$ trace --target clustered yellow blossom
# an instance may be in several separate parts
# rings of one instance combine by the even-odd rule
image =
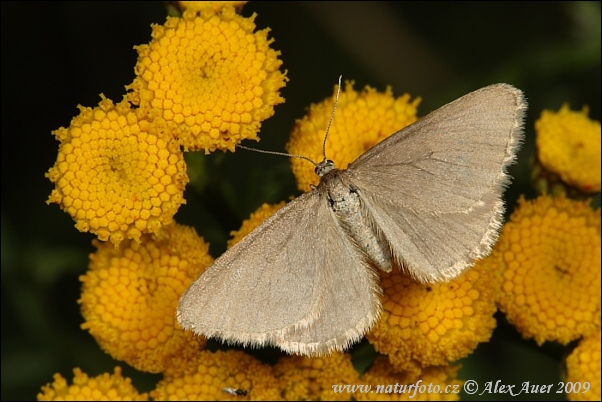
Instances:
[[[218,11],[209,6],[199,11],[186,10],[181,18],[169,17],[164,25],[153,24],[152,41],[148,44],[137,46],[139,57],[135,69],[137,77],[129,87],[132,91],[127,98],[155,118],[161,118],[169,123],[180,142],[186,150],[202,150],[209,152],[219,149],[232,151],[236,145],[245,139],[256,139],[262,121],[273,115],[275,105],[284,102],[278,91],[285,85],[286,77],[279,69],[282,63],[278,58],[279,52],[269,48],[273,40],[268,38],[268,28],[255,32],[254,16],[250,18],[239,17],[231,6]]]
[[[380,400],[446,400],[450,401],[459,400],[463,382],[457,379],[457,374],[461,366],[435,366],[424,368],[419,376],[404,372],[397,371],[390,363],[385,356],[379,356],[361,378],[360,383],[370,385],[370,392],[357,392],[353,395],[354,399],[359,401]],[[379,392],[379,386],[384,386]]]
[[[93,378],[90,378],[78,368],[73,369],[74,374],[73,385],[68,385],[66,379],[59,374],[54,374],[54,382],[42,387],[42,391],[37,396],[37,400],[44,401],[62,401],[73,400],[88,401],[109,400],[113,401],[126,400],[145,401],[149,399],[146,393],[140,394],[131,383],[131,379],[122,377],[120,367],[115,367],[113,375],[105,373]]]
[[[280,359],[274,366],[273,371],[279,382],[282,397],[286,400],[349,400],[353,396],[348,393],[335,393],[332,385],[345,384],[356,384],[360,378],[352,363],[350,354],[335,352],[328,356],[312,358],[300,356],[287,356]]]
[[[286,203],[283,201],[275,205],[264,204],[259,207],[256,211],[252,213],[249,219],[244,220],[242,224],[240,229],[236,231],[233,231],[229,234],[233,237],[228,241],[228,248],[230,248],[241,240],[254,229],[266,219],[278,210],[283,207]]]
[[[597,332],[582,339],[577,346],[566,359],[566,366],[567,374],[565,384],[572,383],[572,392],[567,393],[568,400],[578,400],[601,401],[601,390],[601,332],[599,328]]]
[[[249,1],[177,1],[178,6],[183,10],[193,10],[200,11],[207,7],[212,7],[216,11],[220,10],[226,6],[230,6],[238,8],[242,7],[245,4]]]
[[[354,91],[352,82],[347,82],[341,91],[334,119],[330,128],[326,145],[326,157],[334,162],[338,168],[343,169],[366,151],[384,139],[417,120],[416,113],[420,98],[410,101],[410,95],[406,94],[394,99],[390,86],[383,94],[368,86],[362,91]],[[319,103],[310,105],[309,113],[302,119],[297,120],[286,147],[290,154],[306,156],[315,162],[320,162],[324,157],[322,148],[326,129],[333,112],[335,95]],[[311,184],[318,185],[318,179],[314,172],[314,166],[306,160],[298,158],[291,158],[292,169],[297,181],[298,188],[303,191],[309,191]]]
[[[90,270],[79,279],[83,282],[81,299],[79,301],[85,321],[81,328],[89,330],[104,351],[119,360],[123,360],[140,370],[156,373],[178,365],[195,355],[204,344],[205,340],[177,326],[175,313],[179,298],[190,284],[214,260],[208,253],[208,244],[191,228],[174,224],[165,228],[158,237],[144,235],[141,242],[125,241],[117,249],[108,243],[95,242],[98,251],[90,255]]]
[[[500,254],[505,266],[503,289],[499,303],[500,309],[505,313],[508,320],[527,338],[534,338],[538,344],[548,341],[556,341],[565,344],[600,328],[601,264],[600,210],[592,210],[586,202],[575,201],[561,197],[542,196],[532,201],[521,198],[509,221],[504,226],[494,252]]]
[[[391,363],[396,369],[416,374],[420,373],[422,367],[433,365],[444,365],[470,354],[480,342],[488,341],[497,323],[493,316],[496,310],[496,302],[501,284],[501,275],[496,266],[481,260],[472,268],[459,277],[446,283],[430,284],[421,284],[395,267],[391,273],[381,273],[381,282],[384,293],[382,297],[383,312],[375,327],[365,336],[377,351],[388,356]]]
[[[207,245],[193,229],[173,224],[173,216],[184,201],[183,192],[188,180],[182,150],[231,150],[244,139],[256,139],[261,122],[273,115],[275,105],[284,101],[279,92],[288,80],[280,68],[279,52],[270,48],[269,28],[255,32],[254,16],[247,18],[237,15],[234,8],[246,2],[180,2],[186,10],[181,18],[169,17],[164,25],[152,25],[152,42],[138,47],[137,75],[124,100],[116,104],[104,97],[96,108],[80,107],[80,115],[73,119],[70,126],[53,132],[60,144],[57,162],[46,175],[55,185],[48,202],[56,203],[73,217],[79,230],[92,232],[103,242],[94,241],[97,251],[90,256],[89,272],[80,278],[83,284],[80,302],[85,322],[81,328],[89,330],[106,353],[143,371],[166,374],[153,396],[164,395],[179,399],[183,396],[194,399],[195,393],[213,399],[241,398],[228,392],[235,388],[255,399],[275,399],[279,397],[276,381],[270,369],[241,352],[217,353],[201,352],[206,340],[176,325],[175,312],[179,298],[191,282],[212,262]],[[91,391],[82,385],[89,379],[76,369],[75,386],[67,388],[65,380],[57,374],[53,386],[45,387],[40,397],[109,399],[136,398],[117,387],[121,372],[116,368],[115,392],[108,393],[102,384]],[[207,389],[218,377],[223,380],[220,387]],[[193,384],[169,391],[179,381]],[[106,374],[98,378],[104,381],[114,377]]]
[[[580,112],[570,110],[568,105],[564,105],[557,113],[545,109],[535,124],[537,133],[536,142],[539,160],[546,169],[558,175],[567,184],[573,186],[586,193],[598,192],[601,188],[601,123],[588,118],[586,109]]]
[[[241,351],[222,351],[212,352],[205,350],[200,352],[183,366],[181,370],[169,370],[154,390],[150,392],[151,397],[156,400],[279,400],[278,382],[273,375],[271,367],[260,362],[253,357]],[[233,395],[226,390],[233,389],[241,391],[247,395]]]
[[[183,192],[188,180],[183,155],[177,142],[166,138],[159,128],[148,121],[140,110],[131,109],[127,100],[116,104],[103,97],[97,108],[80,107],[81,114],[74,118],[68,128],[61,127],[53,133],[60,142],[59,152],[55,164],[46,175],[56,185],[47,202],[57,203],[75,219],[77,230],[94,232],[100,240],[109,240],[117,246],[124,239],[139,240],[143,233],[158,233],[162,226],[170,224],[180,205],[184,203]]]

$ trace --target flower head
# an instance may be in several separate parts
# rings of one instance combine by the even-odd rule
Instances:
[[[384,139],[417,120],[416,115],[417,107],[420,102],[419,98],[410,101],[410,96],[406,94],[395,99],[389,86],[383,94],[368,86],[361,92],[353,91],[353,82],[347,82],[341,91],[334,119],[330,128],[326,145],[326,157],[334,162],[338,168],[343,169],[366,151]],[[297,121],[285,149],[291,154],[306,156],[317,163],[324,159],[322,147],[326,129],[333,112],[335,95],[319,103],[311,105],[308,114],[302,119]],[[301,158],[291,158],[292,169],[297,181],[298,188],[303,191],[309,191],[311,184],[318,185],[313,164]]]
[[[125,361],[142,371],[161,372],[195,355],[204,344],[205,340],[177,326],[175,313],[179,298],[190,284],[213,260],[208,253],[208,244],[198,237],[194,229],[174,224],[164,228],[159,236],[144,235],[141,242],[125,241],[116,249],[109,244],[94,241],[98,250],[91,256],[89,271],[79,279],[83,282],[82,296],[79,301],[85,321],[81,328],[89,330],[102,348],[116,359]]]
[[[598,331],[582,339],[577,346],[566,359],[566,367],[567,371],[566,386],[572,382],[572,392],[567,393],[567,399],[572,400],[578,400],[601,401],[601,332],[599,328]]]
[[[368,370],[361,378],[361,382],[371,386],[371,392],[365,392],[354,394],[355,399],[359,401],[378,400],[459,400],[459,390],[463,382],[457,379],[457,373],[461,366],[435,366],[424,368],[418,377],[410,373],[396,370],[389,362],[385,356],[379,356]]]
[[[227,6],[231,6],[237,8],[241,7],[249,1],[176,1],[177,5],[183,10],[193,10],[200,11],[204,8],[208,7],[212,7],[216,12]]]
[[[218,351],[214,353],[204,350],[190,360],[179,371],[175,368],[166,372],[164,378],[150,394],[154,400],[280,400],[277,381],[273,376],[271,367],[260,362],[253,357],[241,351]],[[240,396],[232,395],[225,390],[229,388],[238,389],[247,393]]]
[[[146,393],[141,394],[135,389],[131,383],[131,379],[122,377],[120,367],[116,367],[113,374],[105,373],[96,377],[90,378],[78,368],[73,369],[74,374],[73,385],[68,385],[66,380],[58,373],[54,375],[54,382],[42,387],[42,392],[37,395],[37,399],[41,401],[76,400],[84,401],[113,400],[111,401],[124,400],[130,400],[145,401],[149,399]]]
[[[327,356],[312,358],[300,356],[287,356],[280,359],[273,368],[274,373],[280,384],[281,394],[285,400],[348,400],[352,395],[345,393],[334,393],[333,384],[356,384],[360,376],[353,366],[350,354],[337,352]]]
[[[381,273],[381,281],[384,292],[382,298],[383,312],[377,324],[366,336],[379,352],[388,355],[391,364],[398,370],[408,371],[415,374],[419,373],[422,367],[433,365],[445,365],[471,353],[480,342],[488,341],[496,324],[494,317],[501,281],[500,271],[490,264],[480,260],[469,270],[459,277],[449,282],[429,285],[419,283],[398,269],[393,269],[391,273]]]
[[[167,138],[158,126],[150,123],[141,111],[131,109],[127,100],[114,105],[112,101],[101,95],[102,99],[97,108],[80,107],[81,114],[73,119],[69,128],[60,128],[53,133],[61,143],[56,163],[46,175],[56,185],[47,202],[57,203],[75,219],[77,230],[94,232],[101,241],[109,240],[117,246],[124,239],[139,240],[142,233],[158,233],[161,227],[171,222],[180,205],[184,203],[183,191],[188,181],[183,155],[177,142]]]
[[[228,6],[219,11],[207,6],[200,11],[186,10],[181,18],[168,17],[165,25],[153,25],[152,40],[149,44],[137,47],[139,58],[135,69],[137,76],[130,87],[129,99],[155,117],[159,117],[170,123],[184,148],[188,150],[233,150],[235,145],[246,139],[256,139],[262,121],[273,115],[275,105],[284,102],[278,91],[285,85],[286,77],[279,69],[282,62],[277,58],[280,53],[270,48],[272,40],[267,38],[268,29],[255,32],[254,16],[248,19],[238,15],[233,8]]]
[[[601,190],[601,129],[600,122],[590,120],[587,116],[587,108],[580,112],[572,111],[565,104],[557,113],[547,110],[543,111],[540,118],[535,124],[537,134],[536,141],[539,160],[546,169],[558,175],[566,183],[586,193],[597,192]]]
[[[500,255],[505,265],[503,289],[499,303],[500,309],[505,313],[508,320],[527,338],[534,338],[539,345],[545,341],[555,341],[565,344],[584,335],[588,335],[600,327],[601,265],[600,210],[593,211],[586,202],[580,202],[560,197],[542,196],[532,201],[519,200],[519,205],[503,228],[494,252]]]

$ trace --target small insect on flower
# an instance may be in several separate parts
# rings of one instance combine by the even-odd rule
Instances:
[[[221,390],[225,393],[236,396],[246,396],[247,394],[247,392],[248,391],[237,388],[227,387],[225,387]]]

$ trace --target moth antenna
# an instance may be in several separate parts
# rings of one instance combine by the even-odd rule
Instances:
[[[339,99],[341,89],[342,75],[339,77],[337,90],[332,113],[327,126],[325,133],[323,144],[323,157],[326,161],[326,142],[332,122],[333,122]],[[267,154],[276,155],[290,157],[300,158],[308,161],[316,167],[319,165],[309,158],[303,155],[290,154],[281,152],[271,151],[262,150],[248,147],[243,145],[239,144],[235,147],[247,150]]]
[[[325,133],[323,144],[323,159],[325,160],[327,159],[326,154],[326,143],[332,122],[333,122],[339,99],[341,89],[342,75],[339,76],[339,77],[337,90],[332,112]]]
[[[239,144],[235,147],[243,149],[260,153],[290,157],[294,157],[303,159],[308,161],[314,165],[315,166],[317,166],[317,163],[305,156],[301,155],[290,154],[281,152],[263,150],[247,147]]]

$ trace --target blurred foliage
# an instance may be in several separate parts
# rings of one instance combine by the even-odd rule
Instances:
[[[45,203],[52,186],[43,174],[54,163],[58,144],[49,132],[68,123],[78,112],[75,105],[96,106],[101,92],[118,102],[133,78],[136,55],[133,46],[150,41],[150,23],[163,23],[167,9],[159,2],[2,2],[2,293],[2,399],[32,399],[56,371],[71,380],[73,367],[80,367],[92,377],[122,364],[125,376],[132,376],[139,391],[150,390],[159,377],[141,374],[103,353],[89,334],[79,329],[79,275],[85,273],[92,236],[77,232],[69,215]],[[397,96],[405,92],[422,97],[421,115],[476,88],[496,82],[508,82],[524,90],[529,101],[526,141],[518,164],[510,170],[516,179],[507,196],[510,211],[520,193],[533,194],[528,183],[528,158],[533,149],[533,123],[543,108],[556,110],[566,101],[575,109],[589,104],[591,117],[600,121],[600,2],[448,2],[343,3],[251,2],[242,11],[247,17],[256,11],[258,29],[269,27],[291,81],[283,91],[286,103],[276,107],[276,115],[262,125],[261,144],[246,144],[263,149],[282,150],[295,119],[302,117],[309,104],[330,95],[339,75],[355,80],[357,90],[368,84],[382,90],[389,84]],[[212,254],[216,256],[224,250],[229,231],[238,228],[240,221],[263,202],[277,202],[297,193],[287,159],[238,150],[235,154],[191,155],[187,161],[198,170],[186,195],[188,201],[175,218],[180,222],[195,225],[199,233],[212,243]],[[490,343],[482,344],[473,355],[462,362],[461,378],[484,382],[498,379],[507,384],[557,384],[561,379],[560,362],[564,349],[549,345],[539,348],[521,339],[499,313],[499,326]],[[565,397],[561,394],[521,395],[520,399],[545,400]],[[475,395],[473,399],[499,399],[500,395]]]

